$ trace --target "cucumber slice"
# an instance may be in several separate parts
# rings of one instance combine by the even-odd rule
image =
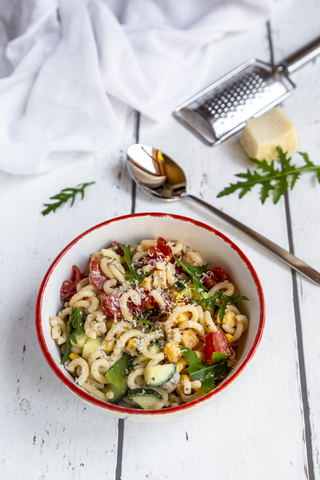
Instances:
[[[179,281],[178,281],[174,283],[174,287],[181,293],[186,297],[188,297],[188,299],[191,295],[191,292],[189,288],[181,282]]]
[[[123,377],[120,388],[118,388],[114,385],[112,384],[108,384],[107,387],[110,390],[114,392],[114,397],[111,399],[107,401],[112,404],[116,404],[127,394],[128,388],[127,381],[127,377]]]
[[[95,339],[89,338],[85,344],[83,348],[82,357],[87,360],[92,353],[98,348],[100,347],[102,343],[103,337],[98,337]]]
[[[149,346],[148,351],[151,353],[156,353],[154,354],[161,352],[161,347],[155,342]],[[150,358],[146,356],[142,353],[140,353],[136,358],[137,361],[141,363],[144,362],[150,361]]]
[[[73,333],[74,338],[76,339],[76,344],[71,338],[70,341],[72,346],[78,348],[83,348],[89,337],[83,332],[82,332],[78,335],[75,330]]]
[[[144,372],[145,380],[145,384],[148,386],[160,386],[164,384],[170,380],[173,376],[176,370],[176,363],[172,363],[168,364],[160,365],[155,366],[147,367]]]
[[[151,353],[155,353],[155,354],[160,352],[161,350],[160,346],[155,342],[153,343],[148,347],[148,351]]]
[[[132,390],[129,390],[128,395],[128,397],[135,401],[140,407],[146,410],[151,409],[160,401],[162,400],[162,395],[158,392],[154,390],[148,389],[136,389]]]

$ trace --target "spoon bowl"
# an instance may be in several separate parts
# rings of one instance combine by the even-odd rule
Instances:
[[[150,194],[154,196],[162,198],[168,201],[177,200],[186,192],[186,178],[182,169],[169,157],[159,150],[147,145],[137,144],[132,144],[127,151],[127,160],[128,168],[132,178],[139,186]]]
[[[313,268],[284,249],[237,220],[199,198],[187,193],[186,186],[186,177],[181,167],[163,152],[148,145],[140,144],[132,144],[127,150],[127,161],[128,169],[133,180],[145,191],[153,196],[169,201],[184,199],[192,200],[206,208],[247,235],[270,251],[286,264],[304,276],[318,285],[320,285],[320,273]]]

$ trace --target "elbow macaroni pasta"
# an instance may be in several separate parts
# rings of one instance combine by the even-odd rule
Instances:
[[[140,408],[135,392],[143,396],[150,396],[155,398],[147,408],[156,409],[172,407],[195,400],[204,395],[202,382],[192,378],[188,371],[189,362],[184,357],[179,346],[192,350],[205,364],[206,360],[205,340],[208,335],[222,335],[229,344],[233,353],[228,356],[227,363],[229,370],[236,362],[236,344],[248,328],[249,320],[234,303],[228,301],[222,319],[212,306],[200,303],[201,295],[193,284],[191,276],[177,264],[177,258],[196,268],[206,265],[200,254],[179,241],[145,240],[129,249],[138,280],[134,278],[120,246],[115,242],[115,247],[105,248],[94,254],[94,262],[90,262],[90,274],[81,279],[59,313],[50,318],[51,336],[61,350],[61,356],[67,350],[68,356],[64,366],[83,389],[100,400],[119,404],[128,408]],[[208,298],[221,293],[231,298],[236,289],[230,279],[222,278],[206,288]],[[108,373],[118,361],[128,358],[129,369],[122,374],[123,387],[116,389],[109,379]],[[84,320],[81,333],[69,329],[69,322],[74,308],[81,312]],[[155,372],[150,384],[148,372]],[[162,372],[168,371],[172,373],[164,378]],[[221,380],[219,374],[215,374],[215,382]],[[217,308],[221,305],[217,299]]]

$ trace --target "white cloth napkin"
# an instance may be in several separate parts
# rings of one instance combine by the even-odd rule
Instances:
[[[22,0],[0,0],[0,169],[13,174],[32,174],[45,172],[60,165],[77,152],[94,152],[109,144],[121,131],[128,106],[137,110],[155,120],[159,120],[170,114],[175,107],[201,88],[203,79],[213,65],[214,57],[213,52],[224,34],[245,31],[266,21],[270,14],[273,0]]]

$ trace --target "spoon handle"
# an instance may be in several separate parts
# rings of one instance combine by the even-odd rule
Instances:
[[[292,254],[255,231],[228,215],[199,198],[190,194],[186,194],[181,197],[190,199],[202,205],[221,218],[243,232],[269,250],[275,255],[292,268],[311,280],[318,285],[320,285],[320,273],[296,257]]]

